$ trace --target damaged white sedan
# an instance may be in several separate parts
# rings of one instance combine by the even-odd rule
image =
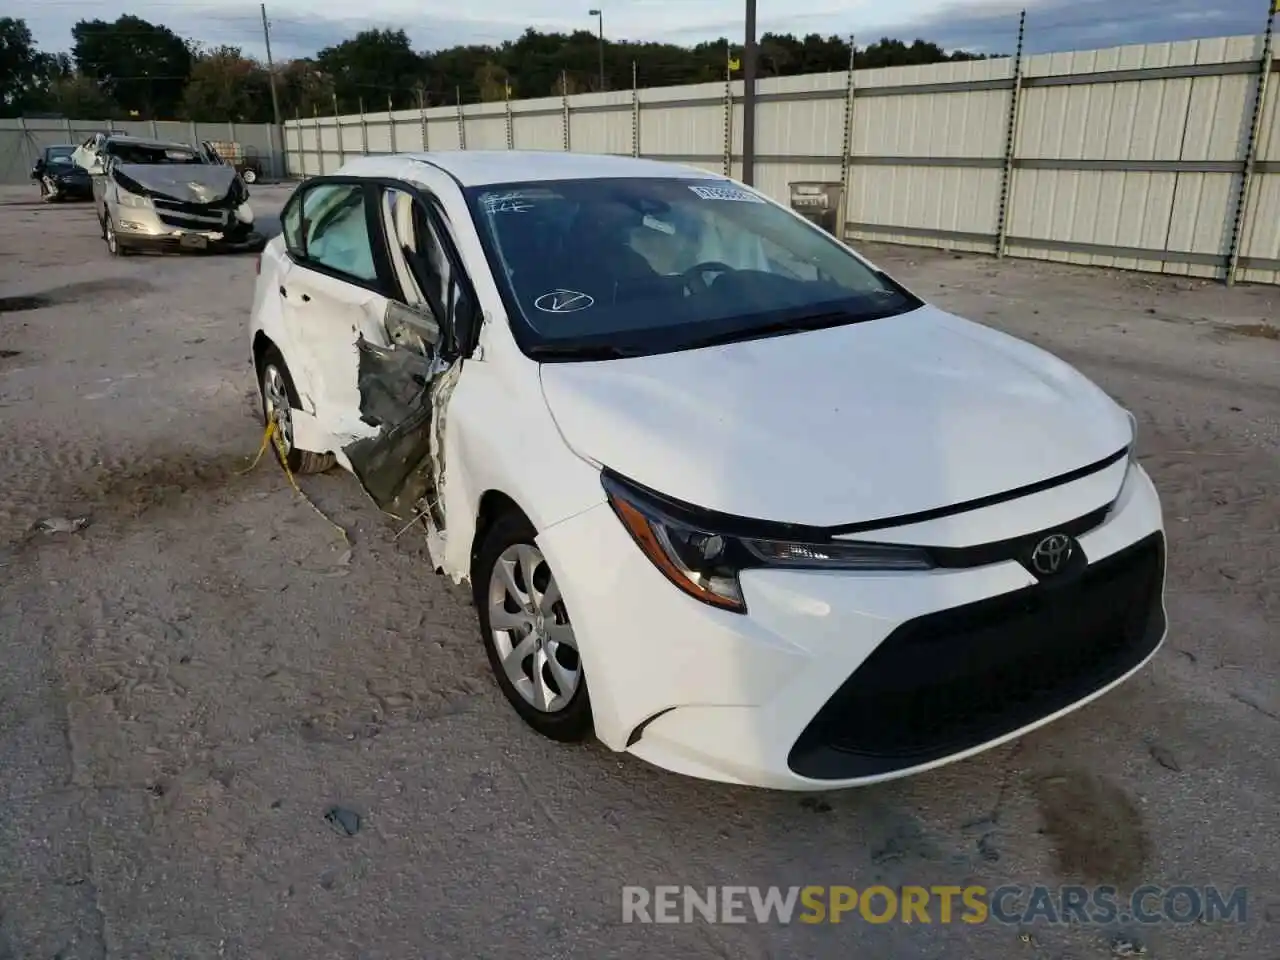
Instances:
[[[300,185],[282,212],[283,233],[264,250],[252,308],[252,352],[266,418],[277,423],[288,465],[297,472],[343,465],[382,510],[423,525],[433,564],[456,581],[470,580],[486,653],[505,697],[534,729],[562,741],[595,735],[609,747],[695,777],[786,789],[826,789],[900,777],[979,752],[1060,717],[1123,682],[1152,657],[1165,637],[1163,524],[1157,493],[1136,458],[1134,418],[1074,369],[1035,347],[934,308],[817,227],[748,187],[709,172],[636,159],[553,153],[467,152],[364,158]]]
[[[73,160],[92,175],[95,206],[103,238],[112,256],[123,256],[138,250],[173,250],[260,251],[267,239],[254,228],[254,214],[248,202],[248,189],[234,167],[221,163],[209,148],[132,137],[98,135],[78,147]]]

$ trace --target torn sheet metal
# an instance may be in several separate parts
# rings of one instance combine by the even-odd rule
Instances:
[[[431,523],[443,530],[444,516],[438,501],[443,470],[442,441],[444,414],[460,366],[439,356],[432,330],[400,315],[402,309],[393,304],[389,309],[388,324],[392,345],[376,345],[361,335],[356,344],[359,360],[357,377],[362,422],[380,429],[376,436],[358,439],[342,449],[367,494],[381,509],[404,520],[428,512]],[[435,508],[424,512],[423,503]]]
[[[399,346],[381,347],[361,337],[357,342],[359,357],[358,378],[361,418],[366,424],[381,428],[378,435],[357,440],[345,447],[344,451],[364,489],[380,508],[399,517],[412,516],[416,503],[432,491],[432,474],[429,462],[431,446],[430,429],[432,410],[429,382],[436,370],[430,357]]]

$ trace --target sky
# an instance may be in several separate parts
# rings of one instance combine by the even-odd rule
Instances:
[[[810,0],[758,0],[758,31],[855,35],[862,44],[886,35],[908,40],[921,37],[952,49],[1011,54],[1016,44],[1018,10],[1027,8],[1027,52],[1034,53],[1262,32],[1270,0]],[[518,37],[529,26],[545,30],[596,29],[596,19],[587,14],[594,4],[601,5],[607,38],[690,43],[726,36],[741,40],[744,0],[582,0],[580,12],[561,0],[399,0],[362,0],[357,4],[324,5],[313,0],[267,0],[273,55],[279,60],[310,55],[370,27],[404,28],[419,51],[472,43],[495,44]],[[121,13],[132,13],[206,45],[233,45],[258,58],[264,54],[260,5],[241,0],[0,0],[0,15],[25,17],[40,48],[47,51],[69,50],[71,25],[79,19],[113,19]],[[346,12],[358,6],[359,17]]]

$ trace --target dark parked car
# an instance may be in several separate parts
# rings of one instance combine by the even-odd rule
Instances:
[[[74,145],[51,145],[43,148],[32,169],[31,178],[39,183],[41,198],[47,201],[66,199],[92,200],[92,179],[88,171],[73,161]]]

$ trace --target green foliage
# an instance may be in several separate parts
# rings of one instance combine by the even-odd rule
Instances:
[[[78,73],[69,73],[51,82],[46,98],[47,108],[65,117],[83,119],[123,119],[124,112],[105,92],[96,80]]]
[[[77,22],[72,28],[73,44],[72,55],[81,73],[97,80],[106,94],[142,118],[172,117],[177,114],[193,66],[193,54],[185,41],[168,28],[130,15],[123,15],[113,22],[97,20]]]
[[[270,122],[272,118],[269,73],[255,61],[244,56],[239,48],[219,47],[196,55],[182,99],[183,118],[196,120],[212,118],[248,122]]]
[[[321,50],[316,59],[316,67],[331,78],[341,113],[356,112],[364,103],[365,109],[384,110],[388,95],[397,106],[409,106],[407,98],[417,87],[423,74],[423,58],[413,51],[406,33],[402,30],[367,30],[340,44]]]
[[[334,101],[335,91],[332,78],[321,71],[314,60],[302,59],[289,62],[277,69],[277,87],[283,119],[313,116],[319,114],[330,115],[334,114]]]
[[[0,116],[20,116],[25,110],[38,109],[50,82],[58,76],[58,68],[64,64],[57,57],[39,52],[35,46],[30,30],[24,20],[0,16]]]
[[[24,110],[55,110],[68,116],[119,116],[206,121],[269,121],[273,115],[269,74],[265,66],[232,46],[201,50],[163,26],[127,14],[112,22],[85,19],[74,24],[72,56],[39,53],[24,21],[0,17],[0,111],[16,116]],[[276,65],[276,87],[283,119],[387,109],[469,102],[552,96],[597,90],[601,86],[598,37],[592,32],[542,33],[532,29],[498,46],[472,45],[419,53],[403,30],[370,29],[318,52],[316,57]],[[644,87],[723,81],[730,58],[741,58],[741,49],[723,38],[687,47],[664,43],[604,42],[604,88],[629,89],[634,81]],[[846,70],[851,49],[845,39],[834,36],[765,33],[758,44],[758,75],[765,77]],[[979,59],[966,52],[950,53],[920,38],[911,43],[884,37],[857,52],[857,67],[881,67]]]

